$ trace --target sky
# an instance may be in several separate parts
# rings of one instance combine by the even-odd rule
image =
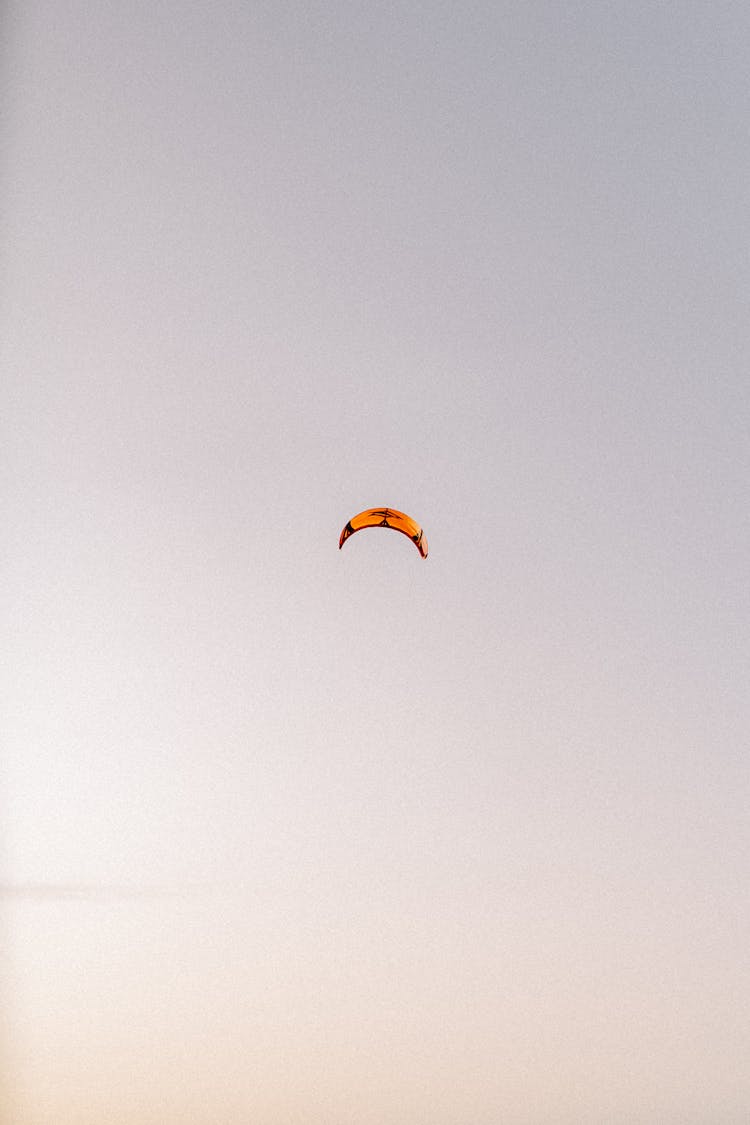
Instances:
[[[6,0],[3,19],[0,184],[2,239],[2,705],[0,767],[0,1111],[9,1125],[153,1125],[251,1122],[255,1125],[740,1125],[750,1117],[750,524],[747,481],[750,470],[750,8],[739,2],[317,2]],[[369,530],[336,547],[351,515],[376,504],[398,507],[422,523],[431,549],[425,562],[403,536]]]

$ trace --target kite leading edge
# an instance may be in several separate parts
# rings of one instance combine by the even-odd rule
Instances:
[[[422,558],[426,558],[428,553],[427,541],[423,531],[416,521],[404,513],[388,507],[368,509],[351,518],[342,530],[339,542],[339,550],[343,547],[344,542],[353,534],[360,530],[371,527],[386,527],[400,532],[408,537],[416,546]]]

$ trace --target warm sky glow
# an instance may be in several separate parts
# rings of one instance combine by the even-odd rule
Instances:
[[[2,789],[0,793],[0,1117],[13,1125],[654,1125],[745,1125],[750,1116],[750,593],[750,264],[750,9],[746,3],[247,3],[7,2],[3,19],[2,515]],[[384,503],[416,516],[431,544],[426,561],[403,536],[366,531],[338,550],[339,531],[355,512]]]

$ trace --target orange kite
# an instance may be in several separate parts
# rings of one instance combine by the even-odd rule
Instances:
[[[416,546],[422,558],[426,558],[428,553],[427,541],[423,531],[416,521],[404,513],[388,507],[367,509],[353,517],[347,523],[343,529],[340,537],[339,548],[343,547],[344,542],[354,533],[365,528],[374,527],[386,527],[400,532],[408,537]]]

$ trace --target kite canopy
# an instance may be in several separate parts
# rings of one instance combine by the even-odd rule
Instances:
[[[339,550],[348,538],[356,532],[369,527],[386,527],[400,532],[408,537],[416,546],[422,558],[426,558],[428,553],[428,545],[422,529],[415,520],[403,513],[392,508],[382,507],[366,510],[353,517],[347,523],[341,533],[339,544]]]

